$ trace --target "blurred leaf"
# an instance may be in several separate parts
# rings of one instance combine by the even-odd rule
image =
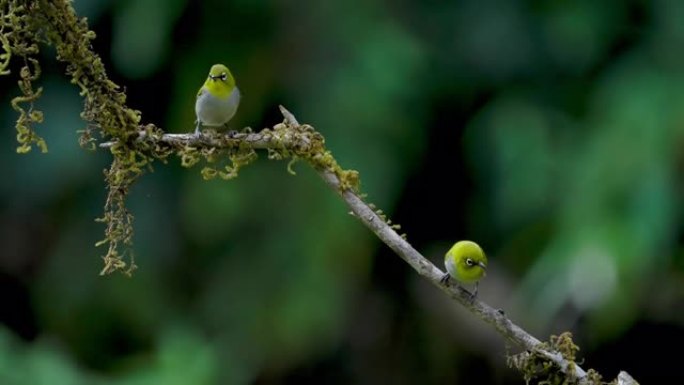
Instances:
[[[541,15],[546,49],[551,53],[556,63],[566,70],[576,73],[586,71],[605,55],[616,37],[620,31],[619,25],[624,25],[624,16],[620,9],[609,1],[600,2],[588,1],[565,1],[548,3]]]
[[[173,28],[187,0],[127,0],[123,2],[118,2],[114,19],[113,31],[112,58],[118,70],[126,76],[132,79],[138,79],[148,77],[161,66],[171,46]]]
[[[219,365],[216,359],[215,354],[210,343],[196,334],[196,332],[186,327],[170,327],[163,331],[157,348],[147,365],[139,369],[135,369],[112,383],[119,385],[136,385],[159,384],[176,385],[195,384],[199,385],[206,384],[215,384]],[[234,369],[231,362],[223,360],[221,366],[222,370],[230,374]]]
[[[10,385],[75,385],[92,383],[92,379],[75,366],[67,357],[67,353],[47,341],[39,341],[29,346],[22,345],[7,329],[0,325],[0,383]]]

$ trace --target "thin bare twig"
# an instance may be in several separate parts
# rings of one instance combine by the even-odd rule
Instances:
[[[459,286],[444,284],[440,281],[444,273],[416,250],[404,239],[355,193],[348,189],[342,190],[337,176],[329,170],[317,170],[322,179],[341,196],[357,218],[400,257],[422,276],[469,310],[491,325],[508,340],[529,351],[536,351],[560,367],[563,372],[579,379],[580,383],[586,376],[586,372],[579,366],[564,359],[560,353],[539,349],[543,343],[509,320],[502,311],[497,310],[477,299],[473,301],[470,294]],[[281,112],[290,125],[297,127],[299,123],[291,113],[280,105]],[[571,368],[575,369],[574,373],[570,373]]]

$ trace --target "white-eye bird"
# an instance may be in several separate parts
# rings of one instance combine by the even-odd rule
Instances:
[[[441,279],[442,284],[448,284],[450,278],[454,278],[457,282],[465,284],[476,284],[470,299],[474,299],[478,291],[479,280],[486,275],[487,263],[487,258],[484,252],[478,244],[469,240],[464,240],[455,243],[445,255],[445,265],[447,272]]]
[[[211,67],[207,78],[203,85],[199,90],[196,99],[195,110],[197,118],[197,125],[195,134],[199,135],[201,126],[214,127],[224,127],[235,114],[240,102],[240,92],[233,76],[229,69],[224,64],[216,64]]]

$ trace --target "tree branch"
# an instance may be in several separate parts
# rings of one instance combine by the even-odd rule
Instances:
[[[470,294],[461,287],[441,282],[441,277],[445,274],[414,248],[382,219],[379,215],[354,192],[349,189],[342,189],[337,175],[329,170],[317,169],[318,173],[327,184],[340,195],[356,217],[400,257],[422,276],[473,313],[492,326],[508,340],[529,351],[536,351],[558,366],[563,372],[572,377],[577,377],[582,384],[587,374],[581,367],[564,359],[560,353],[545,350],[541,342],[508,319],[501,310],[497,310],[477,299],[473,301]],[[299,126],[298,120],[287,110],[280,105],[280,110],[289,124],[295,127]]]
[[[320,153],[306,153],[312,144],[312,136],[316,133],[310,126],[300,125],[292,113],[280,105],[285,122],[258,133],[217,134],[213,133],[199,135],[189,134],[165,134],[154,139],[142,132],[137,140],[153,146],[166,146],[174,148],[235,148],[247,146],[253,149],[286,149],[307,159],[327,185],[337,192],[351,210],[352,215],[357,218],[400,257],[422,276],[478,317],[495,328],[503,337],[526,351],[518,358],[524,360],[538,358],[552,362],[569,378],[575,378],[579,384],[589,384],[594,382],[589,373],[574,362],[574,357],[569,359],[547,343],[542,342],[511,321],[502,310],[496,309],[477,299],[472,300],[469,292],[457,285],[445,284],[439,282],[444,273],[416,250],[390,226],[382,215],[367,204],[355,190],[341,180],[341,172],[336,163],[319,162]],[[620,373],[620,384],[638,384],[625,372]],[[100,143],[100,147],[112,147],[114,142]]]
[[[577,348],[567,334],[551,338],[550,344],[541,342],[508,319],[502,310],[497,310],[478,300],[471,301],[470,294],[462,288],[439,282],[443,273],[399,235],[380,212],[364,202],[358,191],[359,180],[357,171],[342,169],[324,145],[324,138],[309,125],[300,125],[290,112],[281,107],[285,122],[257,133],[246,132],[229,135],[206,133],[197,136],[192,134],[167,134],[152,124],[142,125],[140,112],[127,107],[125,92],[107,77],[103,62],[92,49],[91,42],[96,35],[88,29],[86,20],[78,18],[69,0],[2,0],[0,10],[0,49],[0,75],[6,75],[10,56],[15,55],[24,59],[19,85],[24,95],[13,99],[13,107],[21,113],[17,123],[19,152],[27,152],[33,143],[44,149],[46,144],[34,131],[32,125],[43,121],[42,112],[33,109],[33,101],[39,97],[42,89],[33,90],[32,84],[40,75],[38,43],[46,43],[55,47],[57,59],[67,64],[67,71],[72,83],[78,85],[85,101],[82,116],[89,124],[81,133],[80,144],[94,148],[94,134],[98,133],[111,142],[99,144],[111,152],[114,158],[111,167],[105,174],[108,192],[104,215],[98,220],[106,224],[105,239],[97,243],[109,245],[102,274],[124,269],[123,255],[132,242],[132,216],[124,205],[128,189],[156,160],[164,160],[171,154],[181,156],[186,167],[192,165],[204,158],[211,162],[221,155],[227,156],[232,162],[224,172],[209,168],[204,177],[220,176],[229,179],[235,177],[239,168],[254,159],[254,150],[268,150],[269,158],[282,159],[287,157],[306,160],[329,186],[340,195],[355,216],[422,276],[493,327],[503,336],[526,351],[509,360],[529,378],[539,373],[538,366],[542,366],[542,373],[550,376],[547,363],[552,362],[569,382],[600,384],[600,376],[592,370],[585,371],[573,361]],[[621,372],[617,380],[619,384],[637,384],[627,373]],[[128,274],[136,267],[132,256]]]

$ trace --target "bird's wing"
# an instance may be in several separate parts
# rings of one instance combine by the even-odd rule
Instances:
[[[198,90],[197,97],[198,98],[203,95],[206,91],[204,87],[202,87]]]

